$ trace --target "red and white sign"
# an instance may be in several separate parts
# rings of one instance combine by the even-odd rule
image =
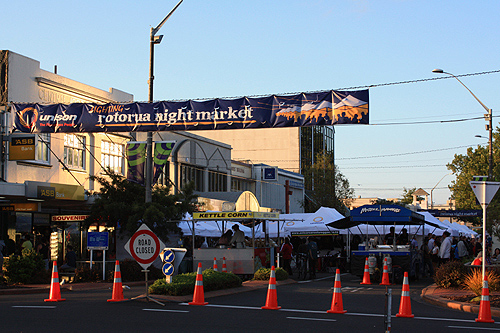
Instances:
[[[136,231],[129,241],[125,244],[125,248],[128,253],[146,270],[159,256],[160,251],[165,247],[164,243],[150,230],[146,224],[142,224],[140,228]]]

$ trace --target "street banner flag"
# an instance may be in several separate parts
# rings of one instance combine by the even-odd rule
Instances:
[[[127,144],[127,149],[126,149],[128,169],[127,176],[127,180],[135,182],[144,185],[145,183],[145,173],[146,151],[146,142],[129,141]]]
[[[54,104],[47,105],[34,103],[11,103],[14,116],[14,127],[22,133],[125,132],[148,132],[266,128],[325,126],[341,124],[369,124],[369,90],[343,91],[331,90],[290,95],[272,95],[261,97],[244,97],[232,99],[192,100],[175,101],[139,102],[122,104],[116,103],[101,104],[91,103]]]
[[[175,141],[155,141],[153,160],[154,164],[154,171],[153,184],[157,182],[162,172],[163,166],[166,164],[175,144]],[[170,175],[164,175],[167,177]]]

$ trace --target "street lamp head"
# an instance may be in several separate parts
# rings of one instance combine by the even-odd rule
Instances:
[[[159,36],[154,36],[153,39],[153,43],[156,44],[160,44],[162,40],[163,36],[164,35],[157,35]]]
[[[435,73],[440,73],[441,74],[445,72],[441,69],[433,69],[432,72]]]

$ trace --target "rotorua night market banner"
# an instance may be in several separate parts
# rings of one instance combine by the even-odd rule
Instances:
[[[206,130],[291,127],[344,124],[369,124],[368,112],[369,98],[368,90],[350,91],[331,91],[282,96],[272,95],[258,98],[244,97],[233,99],[216,99],[201,101],[190,100],[182,101],[161,101],[152,103],[106,104],[82,103],[45,105],[13,103],[12,106],[15,113],[14,126],[18,131],[31,133],[109,132],[148,132],[182,130]]]

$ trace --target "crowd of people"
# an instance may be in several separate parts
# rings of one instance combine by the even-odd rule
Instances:
[[[470,260],[472,265],[482,265],[483,251],[486,251],[486,264],[492,264],[493,261],[500,260],[500,249],[496,248],[494,253],[492,253],[492,247],[491,238],[487,238],[486,246],[483,246],[482,238],[467,237],[463,235],[458,237],[451,236],[449,232],[445,231],[442,236],[438,236],[431,234],[425,237],[421,249],[424,254],[424,259],[427,267],[431,274],[441,265],[453,260],[465,261]]]

